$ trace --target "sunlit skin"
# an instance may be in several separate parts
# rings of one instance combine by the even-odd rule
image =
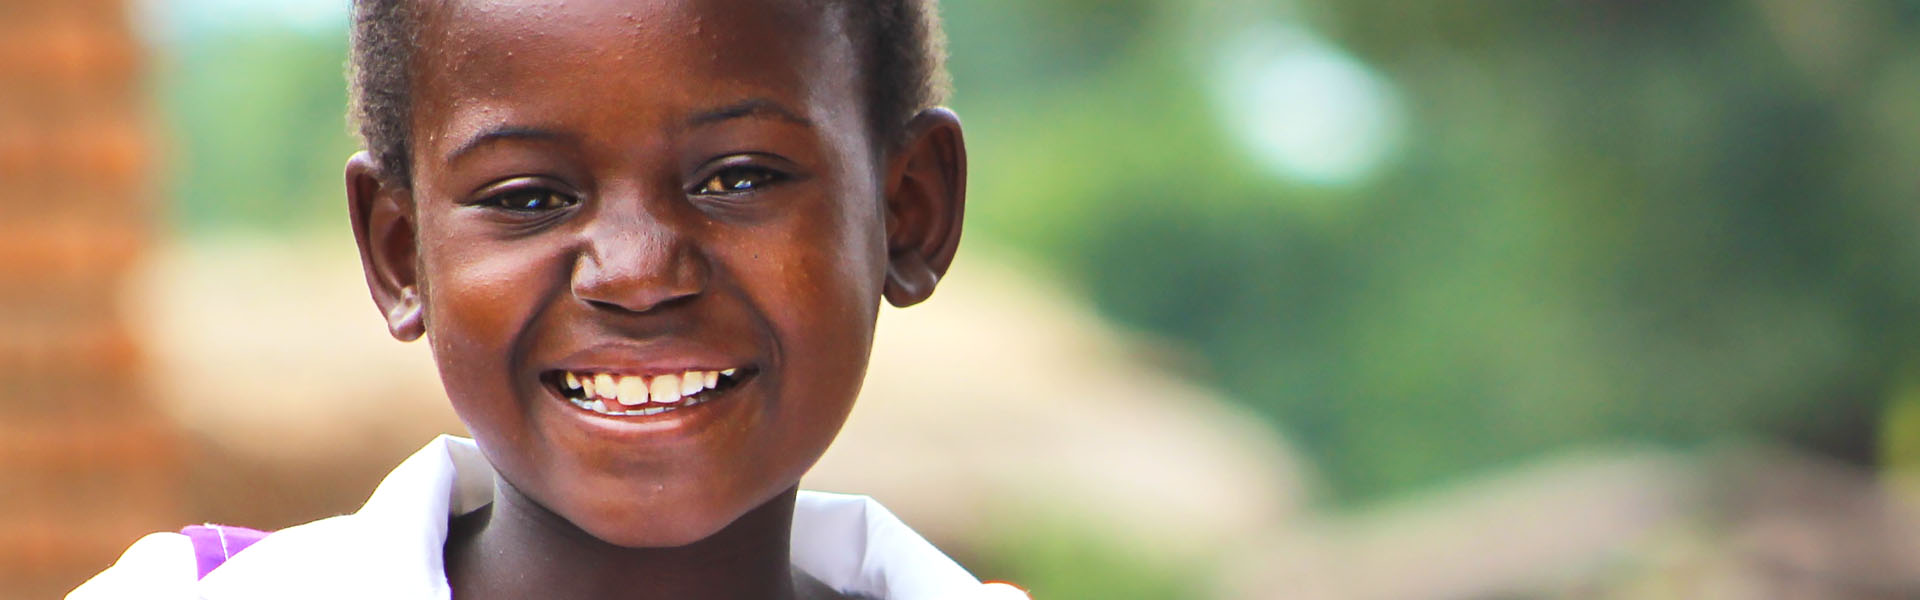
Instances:
[[[791,575],[787,553],[796,485],[836,435],[860,390],[881,298],[905,307],[925,299],[951,262],[960,232],[966,162],[958,121],[942,108],[923,111],[893,137],[869,132],[858,56],[840,19],[813,2],[776,0],[522,2],[451,0],[426,3],[412,79],[411,181],[392,181],[363,153],[346,166],[349,204],[371,291],[396,338],[428,338],[448,396],[499,475],[492,507],[453,521],[446,550],[448,581],[460,598],[780,598],[833,596],[810,578]],[[644,375],[740,368],[741,384],[705,404],[640,418],[596,415],[564,401],[542,377],[563,370]]]

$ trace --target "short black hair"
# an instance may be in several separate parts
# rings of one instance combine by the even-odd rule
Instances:
[[[950,84],[945,65],[945,37],[934,0],[827,0],[824,4],[838,6],[859,48],[870,135],[889,146],[898,142],[907,122],[922,110],[945,103]],[[350,92],[350,114],[364,148],[370,153],[384,175],[402,183],[411,181],[409,126],[411,115],[410,66],[421,12],[413,5],[420,0],[353,0],[348,77]]]

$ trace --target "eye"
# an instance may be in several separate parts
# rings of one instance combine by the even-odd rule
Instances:
[[[696,195],[723,195],[750,192],[783,180],[784,176],[774,171],[764,168],[748,166],[733,166],[721,170],[705,180],[692,192]]]
[[[567,208],[578,204],[578,199],[551,189],[543,188],[518,188],[504,191],[488,196],[476,204],[483,206],[494,207],[517,212],[542,212]]]

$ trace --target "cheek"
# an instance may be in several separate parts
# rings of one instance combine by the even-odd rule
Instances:
[[[447,390],[456,408],[466,416],[475,400],[512,390],[513,376],[523,364],[524,335],[548,292],[542,281],[551,280],[551,262],[534,249],[491,248],[486,244],[461,244],[458,249],[436,248],[422,255],[427,334]]]
[[[807,430],[831,436],[851,406],[864,377],[885,273],[884,233],[878,212],[859,200],[842,209],[814,211],[820,218],[810,221],[809,231],[800,231],[781,242],[790,258],[785,265],[767,265],[781,274],[770,279],[781,283],[775,294],[784,300],[771,303],[772,319],[782,338],[781,349],[790,379],[785,386],[793,408],[804,411],[808,420],[833,419],[832,428],[811,427]],[[865,198],[857,193],[842,198]]]

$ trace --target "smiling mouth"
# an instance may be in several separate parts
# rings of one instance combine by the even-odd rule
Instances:
[[[647,376],[565,371],[552,371],[542,376],[543,382],[560,396],[578,408],[604,416],[651,416],[691,407],[719,398],[752,376],[753,370],[735,368],[716,371],[689,370],[681,373]]]

